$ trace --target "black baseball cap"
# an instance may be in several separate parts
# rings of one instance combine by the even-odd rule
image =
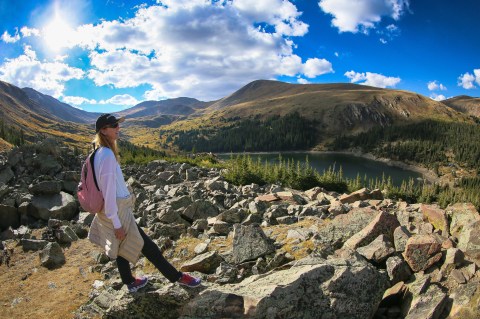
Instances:
[[[97,133],[103,128],[108,125],[112,125],[117,123],[121,123],[125,121],[125,117],[121,117],[117,118],[113,115],[111,114],[101,114],[96,121],[96,133]]]

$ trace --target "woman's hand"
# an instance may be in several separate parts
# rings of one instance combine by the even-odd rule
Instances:
[[[125,240],[126,234],[122,226],[121,228],[117,229],[114,229],[115,236],[118,240],[122,241],[124,238]]]

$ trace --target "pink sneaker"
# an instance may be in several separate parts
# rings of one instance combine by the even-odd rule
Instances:
[[[148,282],[148,278],[143,276],[139,278],[136,278],[134,282],[130,284],[127,285],[129,293],[133,293],[146,286]]]
[[[179,284],[190,287],[196,287],[200,285],[201,283],[201,279],[199,278],[194,277],[186,273],[182,273],[182,275],[178,281]]]

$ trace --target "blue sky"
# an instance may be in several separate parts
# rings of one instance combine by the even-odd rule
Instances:
[[[349,82],[412,91],[439,100],[459,95],[480,96],[480,38],[478,34],[480,2],[471,0],[182,0],[149,1],[93,0],[20,1],[0,0],[0,80],[22,87],[30,87],[87,111],[113,112],[128,108],[144,100],[157,100],[186,96],[208,101],[227,96],[251,81],[258,79],[274,79],[294,83],[328,83]]]

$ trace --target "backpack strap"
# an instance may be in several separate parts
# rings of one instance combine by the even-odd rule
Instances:
[[[96,148],[91,154],[89,160],[90,158],[90,162],[92,170],[94,182],[96,187],[98,191],[100,191],[96,177],[94,165],[94,157],[99,148]]]

